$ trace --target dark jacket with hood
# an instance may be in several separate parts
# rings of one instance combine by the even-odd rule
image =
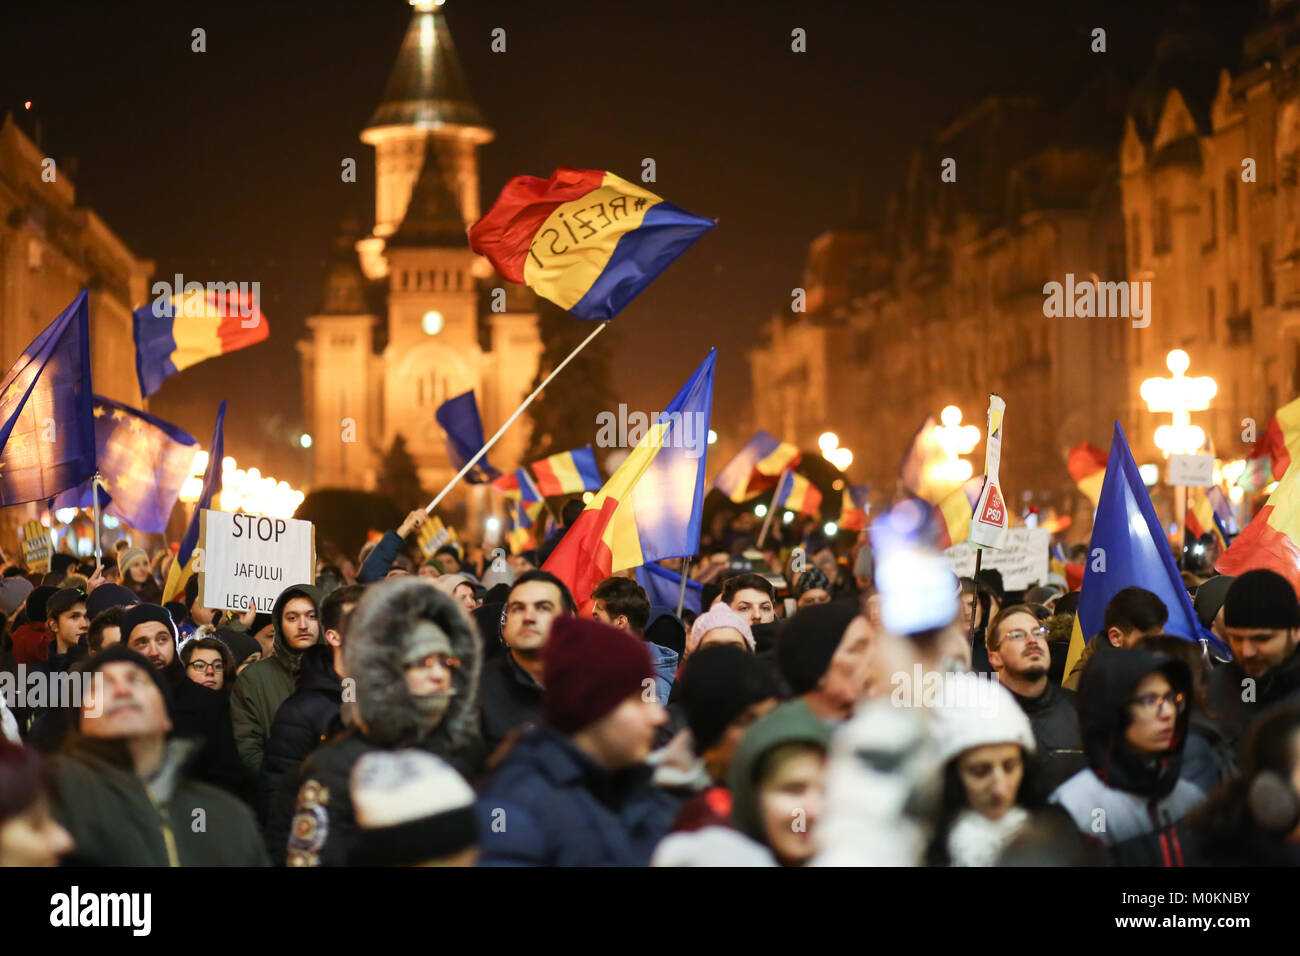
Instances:
[[[1095,655],[1081,677],[1078,701],[1080,722],[1089,765],[1059,787],[1050,798],[1068,811],[1079,829],[1102,840],[1118,865],[1179,866],[1194,864],[1191,841],[1182,820],[1206,798],[1197,786],[1180,778],[1182,754],[1187,739],[1190,720],[1191,675],[1185,663],[1164,655],[1136,649]],[[1126,743],[1125,733],[1131,721],[1130,699],[1143,678],[1159,670],[1174,690],[1186,694],[1189,705],[1177,718],[1170,750],[1158,755],[1142,755]]]
[[[1011,693],[1030,721],[1038,751],[1035,756],[1040,768],[1041,798],[1046,798],[1061,784],[1087,766],[1078,716],[1071,694],[1049,681],[1043,693],[1033,698]]]
[[[281,705],[294,691],[302,654],[289,649],[282,627],[282,612],[286,604],[295,597],[308,597],[319,613],[319,592],[310,585],[294,585],[285,589],[275,601],[272,612],[274,639],[272,656],[252,664],[239,675],[230,699],[230,712],[240,759],[251,774],[260,775],[265,747],[275,715]],[[325,640],[322,632],[318,635],[317,644]]]
[[[1211,706],[1221,716],[1217,723],[1224,736],[1239,756],[1249,728],[1266,711],[1280,704],[1300,705],[1300,650],[1296,650],[1281,664],[1253,684],[1253,700],[1242,701],[1243,696],[1248,696],[1247,675],[1236,662],[1228,662],[1213,669],[1210,676],[1209,695]]]
[[[333,665],[334,649],[326,643],[304,650],[295,692],[280,706],[275,716],[265,748],[262,766],[262,791],[269,795],[275,793],[281,775],[295,767],[325,741],[331,728],[338,722],[342,700],[342,682]]]
[[[652,768],[644,763],[610,772],[600,767],[566,736],[545,725],[522,738],[482,789],[475,808],[480,820],[480,866],[647,866],[657,841],[667,834],[679,809],[679,801],[651,783]]]
[[[255,821],[245,805],[221,790],[196,781],[184,771],[196,746],[192,741],[170,740],[160,769],[147,779],[136,774],[124,740],[85,738],[73,735],[65,751],[49,762],[55,783],[54,816],[69,832],[76,844],[68,863],[97,866],[258,866],[268,863]]]
[[[477,693],[481,664],[481,643],[477,632],[457,602],[418,577],[400,577],[370,586],[352,614],[344,650],[347,673],[356,681],[356,725],[317,749],[295,771],[283,774],[266,830],[273,861],[283,858],[291,866],[345,866],[357,832],[350,794],[351,769],[368,751],[422,748],[446,760],[471,782],[478,774],[484,754],[477,732]],[[447,636],[460,665],[452,670],[452,694],[446,710],[432,730],[425,731],[417,721],[417,710],[404,676],[404,640],[420,620],[433,621]],[[287,818],[285,794],[296,793],[291,820]]]
[[[483,669],[480,691],[480,725],[483,741],[489,752],[495,749],[509,733],[517,728],[531,730],[540,724],[542,719],[542,688],[516,663],[508,648],[505,653],[487,662]]]

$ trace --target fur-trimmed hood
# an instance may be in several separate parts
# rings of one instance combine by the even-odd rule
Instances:
[[[344,661],[348,675],[354,679],[359,715],[366,739],[385,747],[444,742],[453,748],[463,745],[475,737],[482,650],[479,634],[457,602],[423,578],[405,576],[370,584],[350,617],[344,643]],[[420,618],[434,622],[448,635],[454,655],[461,664],[452,671],[453,697],[442,720],[427,741],[420,741],[415,706],[404,676],[403,647],[405,636]]]

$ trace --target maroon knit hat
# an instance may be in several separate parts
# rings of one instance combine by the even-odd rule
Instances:
[[[543,651],[543,711],[547,722],[562,733],[571,734],[589,726],[613,711],[626,698],[643,690],[645,679],[653,680],[655,675],[648,649],[642,640],[616,628],[588,619],[565,616],[555,620]]]

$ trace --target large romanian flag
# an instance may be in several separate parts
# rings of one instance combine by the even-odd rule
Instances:
[[[1271,459],[1273,480],[1281,481],[1300,447],[1300,397],[1279,409],[1270,421],[1264,433],[1251,451],[1250,458],[1257,459],[1266,455]]]
[[[186,283],[186,290],[167,299],[161,297],[132,313],[136,351],[136,366],[141,394],[146,397],[156,393],[166,378],[199,362],[261,342],[269,336],[269,329],[256,295],[244,288],[204,290],[198,282]]]
[[[537,487],[542,495],[547,497],[600,489],[602,482],[592,447],[588,445],[582,448],[549,456],[531,465],[537,479]]]
[[[694,555],[698,549],[704,492],[705,450],[692,436],[707,435],[712,402],[715,349],[709,355],[565,534],[543,567],[564,580],[585,612],[593,587],[612,573],[668,558]],[[700,416],[694,429],[687,421],[687,416]]]
[[[638,185],[605,171],[561,167],[548,179],[523,175],[510,178],[488,213],[468,230],[472,250],[488,258],[503,277],[521,283],[582,319],[611,319],[706,231],[714,227],[716,221],[683,211]]]
[[[1186,513],[1186,527],[1193,537],[1199,538],[1206,534],[1213,534],[1221,552],[1226,551],[1233,524],[1231,508],[1221,489],[1215,485],[1205,489],[1200,488],[1192,489],[1191,504]]]
[[[766,431],[760,430],[722,470],[715,479],[714,486],[728,496],[731,501],[739,503],[775,486],[779,477],[783,472],[796,466],[802,454],[796,445],[780,441]]]
[[[1067,469],[1079,488],[1091,500],[1094,510],[1097,506],[1107,466],[1107,453],[1085,441],[1070,449],[1067,460]]]
[[[807,478],[792,471],[786,471],[782,476],[773,501],[773,509],[783,508],[805,515],[816,516],[819,512],[822,500],[822,493]]]
[[[1300,468],[1290,467],[1286,472],[1265,505],[1216,562],[1215,567],[1220,573],[1238,576],[1249,570],[1266,568],[1286,577],[1300,594]]]

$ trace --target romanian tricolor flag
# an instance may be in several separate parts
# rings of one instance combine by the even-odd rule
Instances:
[[[178,550],[176,559],[172,562],[163,590],[162,603],[167,603],[183,593],[187,580],[201,569],[193,560],[201,528],[203,512],[211,507],[213,498],[220,494],[222,486],[224,447],[223,430],[226,405],[224,399],[219,405],[209,450],[209,457],[203,480],[202,490],[194,508],[189,526]]]
[[[1186,515],[1186,528],[1196,539],[1208,534],[1214,534],[1221,552],[1226,551],[1233,521],[1230,506],[1221,489],[1215,486],[1205,489],[1193,489],[1192,504]]]
[[[244,285],[226,290],[235,283],[212,283],[207,291],[197,282],[185,283],[185,290],[168,300],[161,296],[133,313],[133,322],[137,372],[141,394],[147,397],[157,392],[165,379],[206,359],[238,350],[265,340],[269,334],[268,324],[260,309],[256,288],[250,292]]]
[[[807,478],[792,471],[787,470],[780,479],[773,502],[773,508],[783,508],[794,511],[800,514],[816,516],[819,512],[822,500],[822,493]]]
[[[537,477],[537,487],[545,497],[599,489],[602,483],[593,450],[590,445],[575,450],[552,455],[532,464],[532,468]]]
[[[973,513],[983,489],[985,475],[975,475],[946,495],[936,504],[935,517],[940,523],[937,545],[941,550],[964,542],[969,539]]]
[[[1238,576],[1247,571],[1262,568],[1271,570],[1287,578],[1300,594],[1300,469],[1288,468],[1268,501],[1214,565],[1220,573]]]
[[[1267,455],[1271,459],[1273,480],[1281,481],[1295,455],[1300,448],[1300,399],[1296,399],[1279,409],[1270,421],[1265,431],[1249,455],[1250,459],[1257,459]]]
[[[722,470],[715,479],[714,486],[728,496],[731,501],[739,503],[775,486],[782,472],[795,467],[800,461],[801,453],[797,446],[777,439],[766,431],[760,430]]]
[[[548,180],[524,175],[511,178],[487,214],[469,229],[470,248],[487,258],[504,278],[521,283],[582,319],[611,319],[716,221],[678,209],[647,190],[608,172],[560,167]]]
[[[668,558],[694,555],[698,549],[705,483],[704,478],[706,455],[693,436],[707,434],[712,404],[713,377],[716,349],[712,351],[562,538],[543,568],[564,580],[585,614],[594,585],[615,572]],[[699,416],[693,429],[686,416]]]
[[[841,529],[852,531],[860,531],[865,529],[867,514],[869,510],[869,485],[848,485],[843,489],[841,513],[837,523]]]
[[[1079,488],[1090,500],[1095,511],[1098,503],[1107,465],[1107,453],[1085,441],[1070,449],[1067,460],[1067,470]]]
[[[491,487],[502,493],[509,499],[517,501],[517,506],[514,512],[516,527],[530,529],[545,506],[542,494],[525,467],[521,467],[512,473],[503,475],[491,483]]]

